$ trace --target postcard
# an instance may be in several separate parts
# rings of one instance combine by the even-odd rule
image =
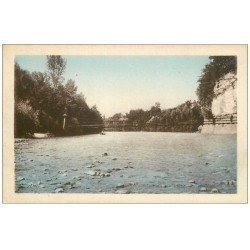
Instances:
[[[3,45],[3,203],[247,203],[247,45],[224,45]]]

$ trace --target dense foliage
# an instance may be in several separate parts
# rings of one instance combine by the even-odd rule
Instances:
[[[202,124],[203,120],[200,107],[197,102],[186,101],[186,102],[174,108],[170,109],[166,109],[162,110],[159,103],[157,103],[148,110],[145,111],[141,109],[132,110],[123,117],[122,114],[116,114],[106,122],[117,120],[116,126],[112,126],[112,130],[122,130],[151,131],[186,132],[192,132],[197,131],[198,127]],[[125,117],[125,122],[123,121]]]
[[[199,100],[199,102],[202,107],[202,111],[204,116],[207,117],[211,117],[212,115],[211,108],[211,104],[214,97],[214,91],[215,83],[221,78],[228,73],[236,73],[237,69],[237,60],[236,56],[209,56],[210,62],[203,68],[202,73],[198,81],[199,84],[196,92]]]
[[[55,134],[63,134],[66,132],[62,130],[63,114],[67,113],[66,133],[81,133],[79,125],[87,122],[89,123],[98,124],[102,123],[102,117],[96,107],[89,108],[82,93],[77,93],[77,87],[74,80],[71,79],[64,83],[63,73],[64,73],[66,66],[66,61],[60,56],[47,56],[47,60],[48,72],[31,72],[21,69],[17,62],[15,65],[15,137],[21,137],[34,132],[49,132]]]

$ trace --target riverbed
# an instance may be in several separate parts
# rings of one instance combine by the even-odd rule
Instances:
[[[153,193],[157,194],[166,193],[237,193],[237,148],[236,135],[217,135],[193,133],[142,132],[108,132],[104,135],[99,134],[80,136],[51,138],[47,139],[15,139],[15,173],[16,183],[15,188],[17,193],[118,193],[122,194],[137,193]]]

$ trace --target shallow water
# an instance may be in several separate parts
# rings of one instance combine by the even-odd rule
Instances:
[[[209,135],[194,133],[138,132],[107,132],[106,135],[94,135],[40,139],[15,139],[16,182],[16,192],[29,193],[50,193],[55,192],[78,193],[211,193],[212,190],[221,193],[236,193],[237,189],[236,175],[237,171],[236,135]],[[106,152],[108,156],[102,155]]]

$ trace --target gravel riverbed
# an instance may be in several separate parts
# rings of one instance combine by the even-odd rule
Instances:
[[[118,193],[122,194],[139,193],[237,193],[237,148],[236,135],[207,135],[195,133],[172,133],[150,132],[108,132],[104,135],[91,135],[42,139],[15,139],[15,164],[16,192],[21,193]]]

